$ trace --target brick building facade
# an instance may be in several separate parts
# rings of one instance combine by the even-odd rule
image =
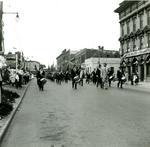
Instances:
[[[120,24],[120,39],[119,37],[120,44],[120,52],[122,57],[121,60],[121,64],[122,68],[128,72],[129,78],[130,79],[132,74],[136,72],[138,72],[141,81],[149,81],[150,79],[150,2],[149,0],[133,1],[124,0],[115,11],[115,12],[119,14]]]

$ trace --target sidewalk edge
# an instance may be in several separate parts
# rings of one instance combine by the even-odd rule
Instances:
[[[26,93],[28,88],[30,85],[32,80],[31,80],[26,87],[23,93],[20,98],[20,100],[16,108],[12,111],[8,120],[2,128],[2,130],[0,134],[0,144],[1,144],[4,137],[13,119],[18,109],[21,104]]]
[[[150,93],[150,89],[148,88],[142,87],[140,86],[139,88],[137,84],[137,86],[133,85],[128,84],[130,85],[124,85],[123,83],[123,89],[130,90],[130,91],[134,91],[138,92],[136,91],[141,92]],[[113,83],[112,86],[114,88],[118,88],[117,85],[117,83]]]

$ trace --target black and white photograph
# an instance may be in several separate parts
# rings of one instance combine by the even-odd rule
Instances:
[[[0,0],[0,147],[150,147],[150,0]]]

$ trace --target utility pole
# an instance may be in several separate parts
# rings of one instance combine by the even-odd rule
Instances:
[[[2,22],[3,8],[3,3],[4,2],[0,1],[0,54],[3,54],[4,52],[3,39],[3,26]]]
[[[2,44],[3,40],[3,33],[2,30],[3,32],[2,27],[2,21],[3,7],[3,3],[4,2],[0,1],[0,54],[3,54],[3,48]],[[2,95],[1,91],[2,89],[2,78],[1,73],[2,75],[2,69],[0,69],[0,104],[2,101]]]

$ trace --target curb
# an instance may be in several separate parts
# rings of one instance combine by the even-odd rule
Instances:
[[[18,109],[21,104],[26,93],[28,88],[30,85],[32,80],[31,80],[26,87],[23,93],[20,97],[20,100],[17,106],[10,114],[9,118],[8,119],[2,128],[2,131],[0,131],[0,144],[1,144],[4,137],[13,119]]]
[[[143,92],[150,93],[150,88],[147,87],[147,88],[140,86],[136,85],[138,86],[130,85],[131,84],[127,85],[123,84],[123,89],[125,90],[126,89],[127,90],[134,91],[138,92],[136,91],[141,92]],[[117,83],[113,83],[112,86],[113,88],[117,88]]]

